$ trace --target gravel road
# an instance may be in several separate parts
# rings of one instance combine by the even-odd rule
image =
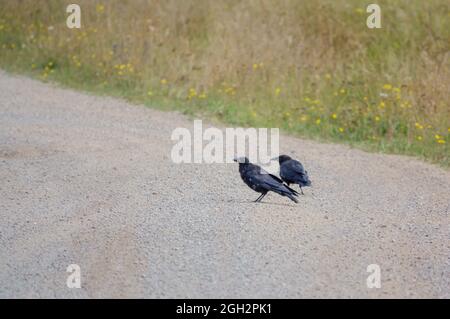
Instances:
[[[153,110],[116,99],[92,96],[14,75],[0,73],[0,297],[75,298],[133,297],[158,298],[295,298],[328,297],[336,298],[427,297],[450,298],[450,172],[408,157],[365,153],[345,146],[319,143],[285,136],[281,136],[281,151],[300,158],[309,171],[314,187],[307,189],[297,205],[275,194],[268,194],[261,204],[250,202],[259,196],[240,181],[237,164],[173,164],[170,159],[172,130],[177,127],[193,128],[193,121],[180,114]],[[78,264],[81,269],[81,289],[66,287],[68,264]],[[381,272],[381,288],[368,288],[366,284],[369,264],[379,264]]]

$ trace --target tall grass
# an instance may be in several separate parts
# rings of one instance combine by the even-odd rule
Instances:
[[[446,0],[419,0],[377,1],[382,10],[382,29],[367,29],[366,1],[320,0],[245,0],[210,1],[206,0],[124,1],[77,1],[82,11],[82,29],[66,28],[66,1],[2,0],[0,12],[0,66],[6,69],[34,74],[45,80],[55,80],[77,87],[119,95],[154,106],[179,109],[189,113],[218,119],[232,124],[279,127],[302,136],[345,142],[368,149],[415,155],[449,167],[450,103],[450,2]]]

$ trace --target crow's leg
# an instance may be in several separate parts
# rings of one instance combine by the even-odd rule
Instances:
[[[303,186],[299,185],[301,192],[302,195],[304,195],[302,188],[302,187]]]
[[[264,193],[258,201],[258,202],[262,202],[261,201],[267,194],[268,193]]]
[[[267,193],[263,193],[255,202],[260,202],[264,197]]]
[[[261,194],[254,202],[258,202],[265,194]]]

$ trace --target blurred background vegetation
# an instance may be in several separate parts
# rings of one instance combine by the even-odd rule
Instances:
[[[319,0],[315,1],[297,0],[175,0],[155,1],[145,0],[75,1],[81,8],[81,29],[69,29],[66,25],[66,6],[71,3],[66,1],[0,0],[0,67],[10,71],[24,73],[97,93],[119,96],[154,107],[170,109],[235,125],[263,127],[279,127],[288,132],[311,138],[349,143],[364,149],[414,155],[449,167],[450,105],[450,0],[417,0],[377,1],[382,11],[382,29],[367,29],[367,1]]]

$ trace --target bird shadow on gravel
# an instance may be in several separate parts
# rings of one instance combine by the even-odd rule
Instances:
[[[237,201],[233,203],[242,204],[255,204],[255,206],[260,204],[271,205],[286,207],[296,207],[299,205],[289,204],[275,203],[271,202],[267,202],[259,201],[261,202],[247,201]],[[231,202],[233,201],[229,201],[227,202]]]

